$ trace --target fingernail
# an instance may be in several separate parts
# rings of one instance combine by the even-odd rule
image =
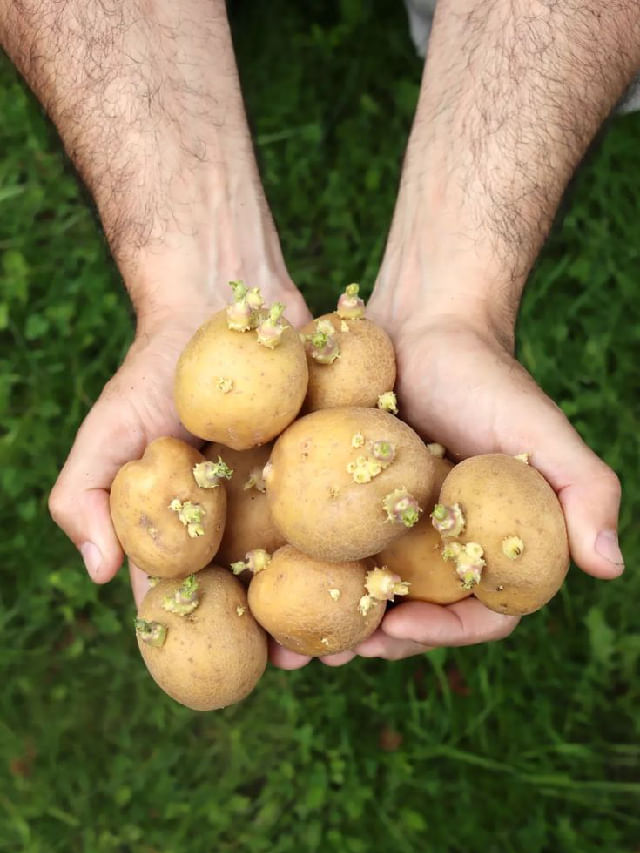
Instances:
[[[605,530],[599,532],[596,538],[595,545],[596,552],[619,569],[619,574],[622,574],[624,567],[624,559],[618,543],[618,538],[615,530]]]
[[[93,542],[86,542],[79,546],[79,549],[84,561],[86,569],[90,577],[95,581],[100,571],[102,564],[102,556],[98,547]]]

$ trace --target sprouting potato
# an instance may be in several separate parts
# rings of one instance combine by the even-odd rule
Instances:
[[[304,409],[308,412],[331,407],[375,407],[380,395],[393,389],[396,376],[395,354],[391,339],[381,327],[364,317],[364,304],[357,294],[359,285],[350,285],[340,298],[337,311],[320,317],[306,325],[302,330],[307,352],[309,375],[308,391]]]
[[[334,408],[316,411],[296,421],[276,441],[265,475],[269,504],[274,522],[289,543],[316,559],[333,561],[356,560],[378,553],[417,521],[423,509],[428,508],[434,492],[435,460],[423,442],[410,427],[392,415],[379,409],[365,408]]]
[[[267,640],[264,632],[251,615],[243,586],[228,570],[212,566],[185,580],[161,580],[148,591],[140,606],[136,626],[139,649],[150,673],[158,685],[176,701],[194,710],[205,711],[223,708],[242,700],[252,691],[264,672],[267,660]]]
[[[225,472],[206,460],[195,448],[173,437],[161,437],[150,443],[141,459],[126,463],[118,472],[111,486],[110,509],[115,532],[126,555],[147,574],[160,577],[181,577],[198,571],[208,564],[217,552],[223,533],[226,511]]]
[[[266,567],[254,574],[248,592],[249,607],[257,621],[282,645],[301,654],[316,656],[330,655],[351,648],[372,634],[382,619],[385,607],[381,599],[370,597],[366,587],[367,576],[371,567],[367,561],[348,561],[336,563],[315,560],[287,544],[275,552]]]
[[[377,562],[401,576],[403,581],[408,583],[407,600],[418,600],[440,604],[449,604],[463,599],[471,595],[471,590],[465,588],[451,561],[445,561],[442,556],[443,545],[439,533],[433,526],[431,518],[426,512],[420,519],[417,524],[385,548],[377,557]],[[452,463],[445,459],[439,457],[435,460],[437,465],[436,484],[439,492],[443,481],[453,467]]]
[[[218,444],[211,444],[204,451],[205,457],[215,462],[220,457],[233,471],[233,477],[226,483],[227,499],[227,521],[217,557],[217,562],[225,566],[244,559],[247,552],[257,549],[263,549],[271,553],[285,543],[284,538],[275,526],[271,516],[266,495],[266,486],[262,473],[271,453],[272,445],[269,444],[243,451],[235,451]]]
[[[306,355],[298,333],[282,316],[283,305],[276,303],[268,313],[257,290],[248,290],[240,283],[233,283],[236,301],[226,309],[216,313],[198,329],[181,354],[176,371],[174,387],[175,404],[181,421],[190,432],[203,439],[217,442],[236,450],[243,450],[266,443],[279,434],[298,415],[307,391],[308,373]]]
[[[521,459],[501,454],[489,454],[472,457],[455,466],[444,482],[439,501],[433,513],[434,523],[443,538],[445,553],[456,567],[462,580],[488,608],[505,614],[522,615],[534,612],[547,603],[561,587],[569,567],[569,548],[563,512],[556,494],[542,475]]]

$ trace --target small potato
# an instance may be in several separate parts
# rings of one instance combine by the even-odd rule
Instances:
[[[235,450],[242,450],[266,443],[279,434],[297,416],[306,395],[308,378],[306,355],[298,332],[285,322],[277,344],[271,348],[260,343],[256,329],[241,331],[228,328],[228,313],[224,310],[215,314],[197,331],[180,356],[175,375],[174,398],[180,420],[191,433],[209,441],[219,442]]]
[[[413,528],[392,543],[379,554],[377,562],[398,575],[409,584],[407,600],[418,600],[439,604],[449,604],[463,599],[471,595],[471,590],[465,589],[451,561],[445,561],[441,554],[443,545],[439,533],[434,528],[430,517],[425,513]],[[439,491],[443,481],[453,467],[452,463],[442,458],[436,458],[436,484]]]
[[[464,525],[459,536],[444,537],[444,542],[476,543],[481,546],[485,563],[479,583],[472,588],[475,596],[493,611],[513,615],[525,615],[538,610],[552,598],[561,586],[569,568],[569,547],[562,508],[552,488],[538,471],[521,460],[503,454],[489,454],[470,458],[456,465],[443,484],[439,503],[446,508],[459,504]]]
[[[406,600],[417,600],[439,604],[450,604],[470,596],[473,592],[464,588],[453,564],[443,559],[441,555],[443,545],[439,533],[434,529],[429,516],[425,514],[412,529],[384,549],[377,558],[377,562],[398,575],[410,585]]]
[[[163,580],[149,590],[140,606],[136,624],[139,650],[153,679],[174,700],[194,710],[205,711],[220,709],[241,701],[253,690],[265,670],[267,661],[267,642],[265,634],[250,613],[244,588],[226,569],[213,566],[194,575],[195,585],[187,580],[188,594],[181,594],[184,588],[178,580]],[[194,610],[189,606],[194,600],[196,604]],[[167,609],[167,605],[174,605],[174,609]]]
[[[274,553],[271,562],[254,576],[249,587],[248,598],[250,609],[257,621],[282,645],[301,654],[316,656],[323,656],[352,648],[373,633],[381,621],[385,608],[383,602],[369,597],[365,585],[368,567],[366,561],[331,563],[316,561],[287,544]],[[361,608],[360,601],[366,599],[367,606]]]
[[[286,543],[284,538],[275,526],[271,516],[266,495],[266,486],[262,477],[262,472],[269,458],[272,448],[271,444],[243,451],[235,451],[218,444],[211,444],[204,450],[205,458],[216,461],[220,456],[233,471],[231,479],[226,483],[227,499],[227,520],[224,533],[216,559],[218,563],[227,566],[234,562],[245,560],[246,553],[259,548],[271,553]]]
[[[393,389],[396,376],[396,368],[393,344],[384,330],[366,318],[343,320],[336,312],[322,316],[301,329],[307,339],[306,343],[309,373],[308,391],[304,407],[305,412],[334,407],[375,407],[380,395]],[[319,361],[314,356],[315,351],[311,338],[318,328],[332,328],[336,357],[330,361]]]
[[[434,457],[411,428],[387,412],[370,408],[332,408],[315,411],[292,424],[275,443],[270,462],[265,471],[269,504],[274,522],[289,543],[315,559],[336,562],[360,559],[378,553],[418,520],[419,513],[431,503],[436,465]]]
[[[193,467],[204,462],[204,457],[191,446],[175,438],[163,437],[151,442],[140,460],[128,462],[118,472],[111,486],[110,501],[111,516],[116,534],[126,555],[147,574],[164,578],[183,577],[203,569],[217,552],[223,533],[226,511],[226,493],[223,484],[208,488],[199,487],[194,477]]]

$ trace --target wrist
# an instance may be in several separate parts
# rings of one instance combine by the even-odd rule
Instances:
[[[264,199],[255,191],[251,194],[238,191],[234,195],[210,193],[208,203],[191,207],[189,227],[173,231],[135,251],[121,253],[119,264],[137,316],[139,329],[147,331],[176,319],[194,323],[195,329],[212,313],[221,309],[229,303],[231,296],[228,281],[241,280],[260,288],[267,303],[279,300],[299,311],[303,301],[289,276],[283,259],[277,234]]]
[[[524,271],[518,274],[501,263],[498,257],[482,251],[478,243],[473,242],[453,226],[448,227],[446,214],[433,217],[417,214],[408,216],[397,210],[382,264],[369,304],[370,311],[390,329],[429,324],[439,318],[490,332],[501,342],[512,344],[520,299],[526,278]]]

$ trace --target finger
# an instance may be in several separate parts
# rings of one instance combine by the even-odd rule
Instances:
[[[321,662],[326,665],[332,667],[339,667],[348,663],[356,657],[356,653],[353,651],[348,650],[320,658]]]
[[[572,558],[579,567],[587,573],[602,579],[612,579],[620,576],[624,570],[624,559],[618,543],[617,529],[621,490],[619,481],[615,473],[586,446],[576,434],[574,444],[570,447],[567,441],[566,454],[561,460],[543,452],[532,456],[531,462],[549,481],[556,490],[564,512]]]
[[[140,457],[144,449],[145,437],[143,430],[122,417],[120,395],[111,395],[109,384],[81,425],[68,457],[49,498],[49,506],[52,517],[80,550],[89,574],[94,581],[103,583],[111,579],[121,564],[123,555],[111,523],[108,489],[119,468],[126,461]]]
[[[109,495],[106,490],[98,489],[76,490],[77,479],[65,476],[62,480],[59,478],[50,495],[49,508],[53,520],[58,524],[80,551],[87,571],[92,580],[97,583],[106,583],[114,576],[123,561],[123,552],[112,528],[109,507]]]
[[[309,656],[301,655],[285,648],[278,643],[273,638],[269,638],[269,658],[271,663],[278,668],[285,670],[296,670],[301,668],[308,664],[312,658]]]
[[[387,635],[379,628],[375,633],[358,645],[355,650],[359,656],[367,658],[382,658],[388,660],[398,660],[424,653],[431,650],[430,646],[405,638],[395,638]]]
[[[469,645],[501,639],[509,635],[519,622],[519,617],[496,613],[488,609],[479,601],[472,597],[448,606],[443,606],[421,602],[407,602],[387,613],[382,622],[382,630],[388,637],[411,641],[433,647]]]
[[[148,575],[140,569],[134,564],[129,561],[129,567],[130,579],[134,600],[138,609],[151,585]]]
[[[605,579],[617,578],[624,570],[624,560],[618,544],[617,529],[621,490],[617,476],[584,442],[559,408],[537,387],[520,409],[521,423],[510,422],[507,429],[511,436],[508,452],[529,452],[531,465],[541,472],[557,493],[564,512],[571,555],[576,564],[588,574]],[[515,449],[514,440],[521,441],[519,449]]]
[[[505,451],[516,453],[529,452],[531,465],[541,472],[557,493],[564,512],[571,555],[576,564],[586,572],[597,577],[607,579],[619,576],[624,569],[623,558],[618,545],[617,529],[621,490],[617,476],[584,442],[561,410],[537,386],[524,370],[520,369],[512,375],[520,378],[521,385],[518,405],[513,393],[514,406],[499,427]],[[518,412],[517,420],[512,414]]]

